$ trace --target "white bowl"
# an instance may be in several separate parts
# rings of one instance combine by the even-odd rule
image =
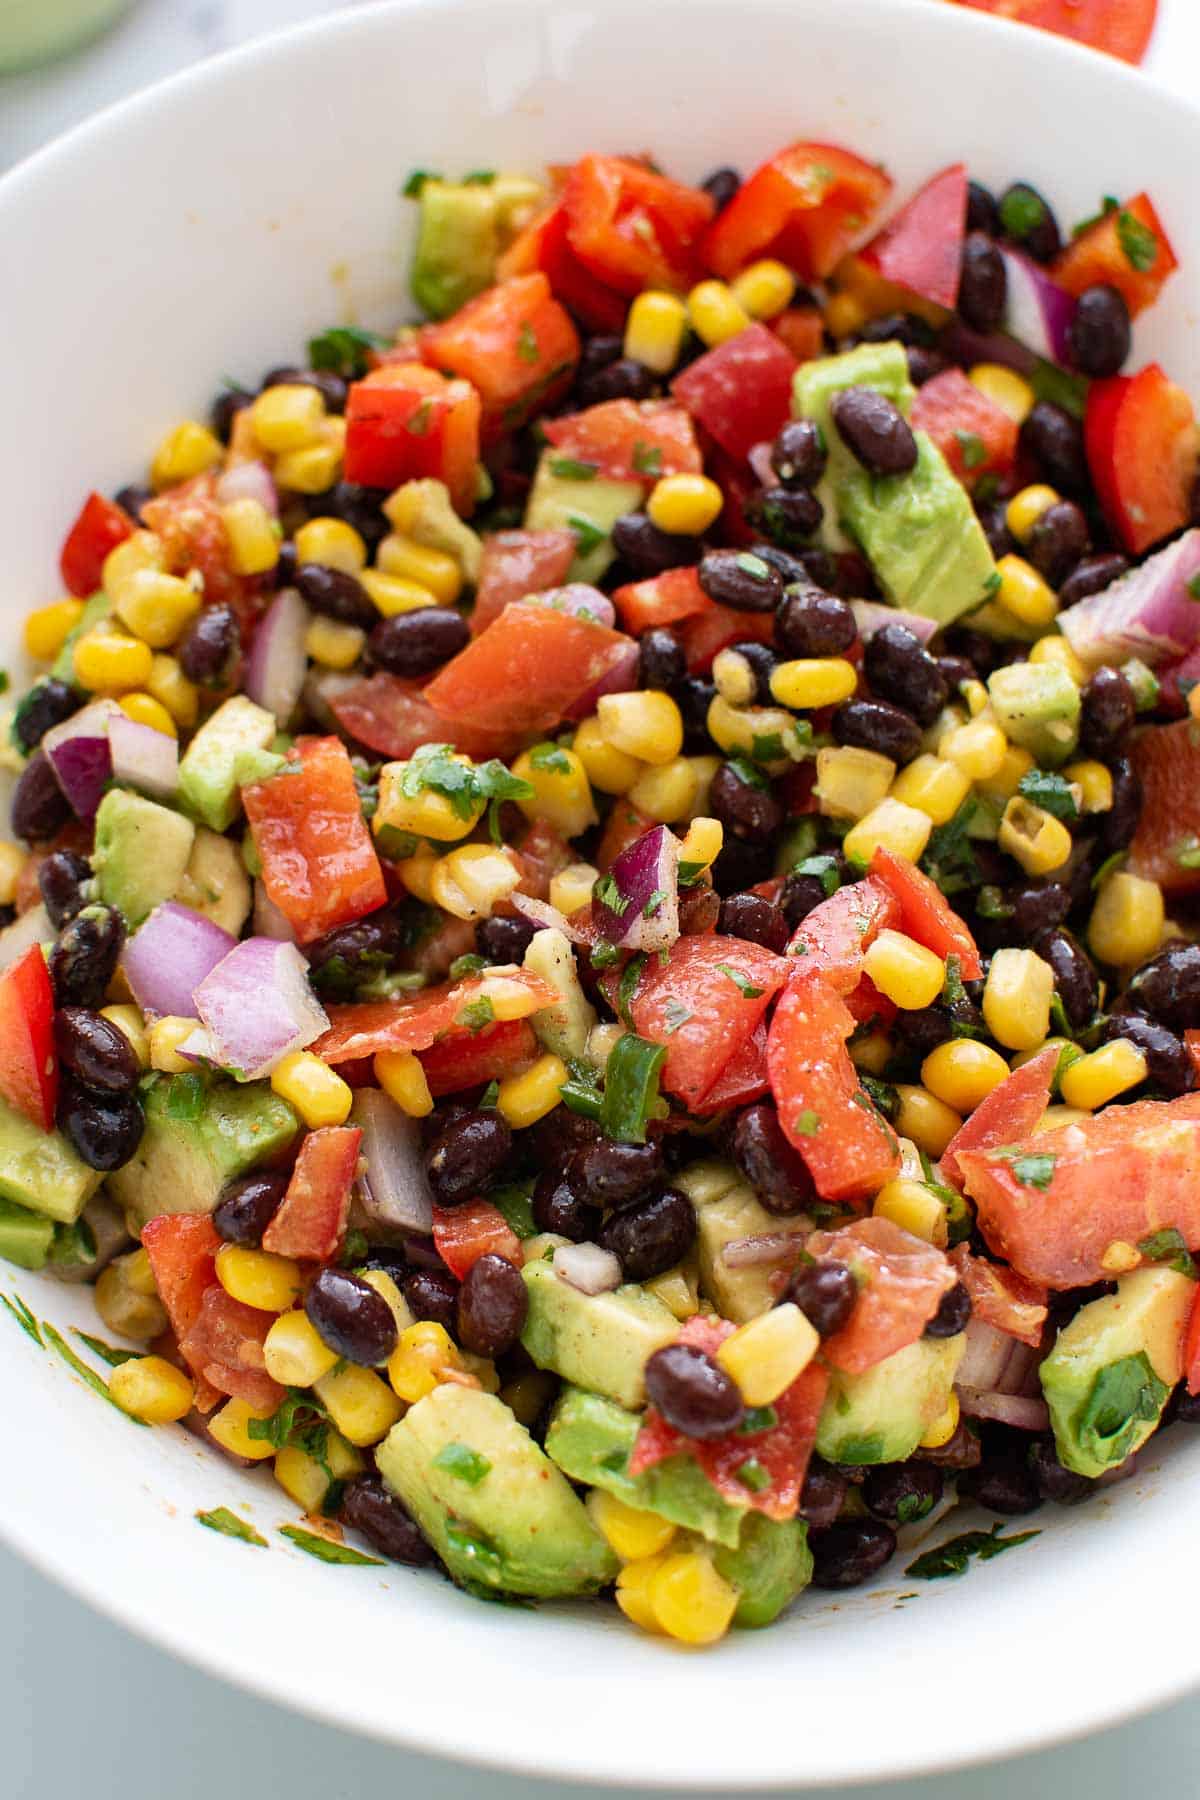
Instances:
[[[546,0],[450,0],[358,10],[216,61],[105,114],[0,182],[0,234],[8,270],[0,310],[6,357],[0,487],[5,502],[3,666],[16,669],[23,611],[56,595],[56,550],[84,492],[137,477],[157,436],[183,413],[201,412],[223,373],[248,376],[298,353],[309,332],[348,316],[380,326],[402,315],[410,211],[398,194],[409,168],[538,167],[592,149],[651,149],[671,171],[694,178],[724,161],[746,168],[798,136],[834,140],[887,161],[901,192],[958,157],[991,184],[1023,176],[1044,187],[1067,223],[1092,211],[1100,194],[1152,189],[1184,263],[1164,302],[1138,331],[1138,361],[1159,355],[1178,380],[1200,389],[1200,340],[1192,329],[1200,240],[1193,186],[1198,114],[1113,61],[928,0]],[[44,1571],[165,1648],[284,1704],[406,1746],[543,1775],[699,1789],[840,1782],[917,1774],[1029,1749],[1115,1721],[1185,1691],[1200,1678],[1200,1649],[1185,1606],[1195,1560],[1192,1492],[1200,1445],[1178,1429],[1140,1476],[1079,1511],[1037,1515],[1037,1540],[952,1582],[907,1581],[896,1564],[871,1588],[842,1597],[808,1594],[781,1625],[693,1656],[636,1633],[606,1607],[515,1609],[477,1603],[429,1573],[321,1566],[274,1534],[293,1512],[266,1476],[242,1476],[179,1430],[142,1431],[106,1406],[3,1316],[0,1333],[9,1474],[0,1486],[0,1532]],[[0,1285],[64,1331],[94,1324],[88,1296],[0,1264]],[[201,1530],[194,1513],[232,1503],[272,1539],[267,1552]]]

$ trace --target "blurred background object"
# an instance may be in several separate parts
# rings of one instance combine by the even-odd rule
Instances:
[[[131,0],[0,0],[0,71],[20,70],[67,53],[107,29],[127,7]]]
[[[1035,26],[1088,45],[1132,63],[1140,63],[1149,46],[1159,8],[1158,0],[956,0],[957,4]],[[1184,4],[1195,6],[1195,0],[1184,0]]]

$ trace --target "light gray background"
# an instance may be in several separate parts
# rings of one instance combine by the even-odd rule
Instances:
[[[87,1609],[0,1548],[0,1800],[197,1800],[350,1800],[388,1792],[410,1800],[566,1800],[570,1794],[601,1794],[471,1771],[386,1749],[286,1714],[177,1664]],[[140,0],[124,23],[98,45],[49,70],[0,80],[0,171],[89,113],[189,63],[245,39],[337,8],[327,0]],[[967,1774],[859,1791],[867,1800],[1075,1800],[1125,1800],[1136,1793],[1182,1800],[1200,1794],[1200,1698],[1078,1745]],[[1200,96],[1200,0],[1160,0],[1161,19],[1147,67],[1153,77]],[[939,1711],[946,1706],[1004,1705],[1003,1694],[973,1695],[961,1672],[947,1670],[944,1687],[927,1697],[931,1746],[936,1755]],[[406,1656],[421,1653],[398,1619],[395,1667],[399,1700]],[[674,1729],[695,1729],[694,1721],[663,1720],[665,1743]],[[323,1657],[336,1647],[313,1644],[314,1683]],[[7,1479],[36,1479],[36,1468],[8,1469]],[[229,1592],[231,1632],[237,1630],[237,1593]],[[530,1724],[536,1722],[537,1694],[530,1692]],[[869,1729],[869,1696],[864,1696],[863,1727]],[[464,1696],[464,1730],[469,1730],[469,1696]],[[1133,1646],[1114,1646],[1114,1654],[1137,1654]]]

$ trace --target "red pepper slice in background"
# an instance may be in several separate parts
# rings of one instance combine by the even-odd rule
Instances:
[[[393,489],[409,479],[431,477],[445,482],[456,510],[464,516],[474,511],[479,455],[481,404],[478,392],[467,380],[450,379],[416,361],[384,365],[350,387],[346,406],[345,479],[365,485]]]
[[[497,262],[497,277],[502,280],[539,270],[547,276],[553,293],[587,329],[601,333],[621,333],[629,304],[628,297],[597,280],[572,251],[568,238],[569,223],[566,208],[560,200],[531,220]]]
[[[263,1234],[262,1247],[269,1252],[302,1260],[326,1262],[338,1254],[346,1229],[362,1133],[359,1128],[342,1126],[316,1128],[305,1135],[282,1203]]]
[[[569,247],[581,263],[598,280],[621,293],[635,296],[646,287],[685,291],[697,280],[702,268],[699,249],[714,212],[712,196],[651,171],[643,164],[618,156],[587,155],[571,168],[563,193]]]
[[[1147,48],[1157,15],[1157,0],[958,0],[959,4],[1043,29],[1074,40],[1132,63],[1140,62]]]
[[[714,272],[728,280],[757,258],[776,257],[807,281],[824,279],[866,229],[886,201],[894,184],[881,169],[848,152],[828,144],[799,142],[777,153],[746,181],[711,226],[705,245],[705,261]]]
[[[70,593],[80,598],[86,598],[100,589],[103,564],[110,551],[132,534],[136,525],[124,509],[94,490],[88,497],[65,539],[60,554],[60,570],[65,585]]]
[[[1138,554],[1190,523],[1191,494],[1197,471],[1196,424],[1192,401],[1182,388],[1171,382],[1158,364],[1151,364],[1133,377],[1117,376],[1091,383],[1085,417],[1085,446],[1090,471],[1107,520],[1127,550]]]
[[[1179,265],[1164,226],[1148,194],[1142,192],[1124,204],[1108,210],[1063,250],[1053,266],[1053,277],[1063,289],[1077,298],[1092,285],[1108,285],[1119,289],[1133,318],[1153,305],[1166,281]]]
[[[452,1093],[460,1093],[524,1071],[535,1061],[540,1052],[540,1046],[528,1022],[523,1019],[500,1023],[475,1035],[465,1032],[450,1034],[418,1053],[432,1095],[436,1098]]]

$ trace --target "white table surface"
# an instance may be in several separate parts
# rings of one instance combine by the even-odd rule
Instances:
[[[0,1548],[0,1800],[139,1800],[248,1800],[251,1795],[283,1796],[288,1800],[347,1800],[389,1791],[407,1800],[560,1800],[582,1791],[481,1773],[395,1751],[292,1716],[208,1679],[152,1649],[80,1604]],[[218,50],[337,8],[327,0],[139,0],[125,21],[104,40],[53,68],[0,80],[0,171],[102,106]],[[857,1791],[871,1800],[1057,1800],[1064,1795],[1120,1800],[1139,1792],[1188,1800],[1199,1792],[1200,1697],[1084,1743],[971,1773]],[[1186,92],[1200,92],[1200,0],[1160,0],[1161,19],[1146,67],[1152,77]]]

